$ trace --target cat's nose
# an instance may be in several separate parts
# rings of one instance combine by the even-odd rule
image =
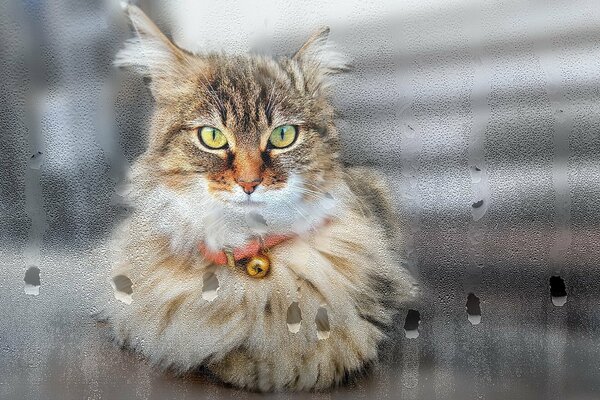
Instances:
[[[236,178],[236,182],[241,186],[245,193],[250,194],[254,192],[256,187],[262,182],[262,178],[256,178],[258,179],[250,180],[237,180]]]

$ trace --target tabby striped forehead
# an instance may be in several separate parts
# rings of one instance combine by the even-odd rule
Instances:
[[[292,86],[293,77],[278,63],[242,57],[233,57],[229,58],[221,56],[218,60],[214,60],[216,64],[211,77],[201,76],[199,82],[199,88],[204,97],[205,103],[200,111],[205,113],[209,113],[213,121],[226,128],[236,136],[236,142],[240,143],[255,144],[266,129],[285,124],[299,124],[305,121],[303,105],[306,106],[306,100],[301,98],[301,93],[296,92]]]

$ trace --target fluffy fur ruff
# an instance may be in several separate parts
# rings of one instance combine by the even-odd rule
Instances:
[[[384,224],[373,213],[394,215],[373,173],[365,168],[349,172],[350,186],[361,187],[363,193],[352,192],[344,179],[331,195],[338,200],[331,221],[271,249],[272,270],[265,279],[252,279],[241,270],[207,264],[193,247],[185,249],[174,244],[181,240],[164,234],[157,226],[156,220],[166,217],[176,226],[178,218],[184,218],[178,210],[170,210],[154,197],[166,195],[151,187],[139,188],[137,210],[121,229],[121,259],[112,276],[125,275],[133,282],[132,304],[115,303],[110,317],[117,341],[142,353],[157,365],[182,373],[204,365],[225,382],[252,390],[322,390],[336,384],[377,360],[377,348],[400,305],[413,299],[417,289],[407,271],[399,265],[394,246]],[[302,319],[299,330],[293,334],[288,327],[288,309],[293,302],[298,303]],[[330,331],[328,336],[318,332],[316,319],[319,308],[326,309]],[[214,274],[218,280],[217,297],[203,296],[203,287]],[[178,231],[181,236],[194,236],[194,232]],[[366,208],[364,203],[376,206]]]

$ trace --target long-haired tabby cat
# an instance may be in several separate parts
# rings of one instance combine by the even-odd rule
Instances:
[[[274,58],[254,55],[192,54],[169,41],[139,8],[126,6],[136,35],[117,56],[116,65],[134,68],[149,79],[155,105],[146,152],[136,161],[131,178],[133,214],[118,231],[119,254],[112,274],[117,290],[130,283],[129,305],[115,302],[109,317],[117,341],[144,354],[151,362],[181,373],[203,366],[222,381],[244,388],[263,391],[327,389],[378,359],[378,347],[400,305],[412,299],[416,293],[414,281],[398,260],[394,209],[380,175],[369,168],[345,168],[340,159],[340,145],[328,89],[332,76],[347,69],[342,58],[327,46],[327,28],[317,32],[291,57]]]

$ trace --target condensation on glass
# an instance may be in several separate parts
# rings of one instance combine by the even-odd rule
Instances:
[[[178,43],[192,51],[202,49],[287,54],[315,27],[328,24],[337,47],[351,57],[355,69],[335,82],[334,93],[345,163],[376,165],[391,183],[402,220],[401,259],[419,280],[422,299],[399,312],[396,331],[383,355],[385,365],[352,387],[336,389],[348,397],[439,398],[593,398],[600,390],[600,313],[599,278],[600,254],[600,162],[600,9],[594,0],[561,0],[550,3],[512,2],[379,2],[368,7],[358,0],[323,4],[315,1],[265,4],[224,2],[199,3],[186,0],[177,5],[148,0],[139,3]],[[112,344],[102,318],[103,305],[135,307],[136,284],[123,275],[109,279],[110,233],[128,213],[126,175],[130,165],[146,146],[145,133],[152,101],[142,79],[112,69],[113,54],[130,34],[117,2],[21,2],[0,3],[0,86],[0,142],[2,151],[0,233],[2,259],[0,346],[0,398],[195,398],[208,390],[215,399],[233,396],[233,391],[200,379],[179,379],[159,373],[142,360]],[[290,334],[309,326],[318,331],[319,339],[327,340],[335,311],[322,305],[314,315],[302,315],[291,295],[286,322]],[[219,295],[218,272],[204,275],[201,297],[211,302]],[[246,221],[259,229],[265,222],[258,213]]]

